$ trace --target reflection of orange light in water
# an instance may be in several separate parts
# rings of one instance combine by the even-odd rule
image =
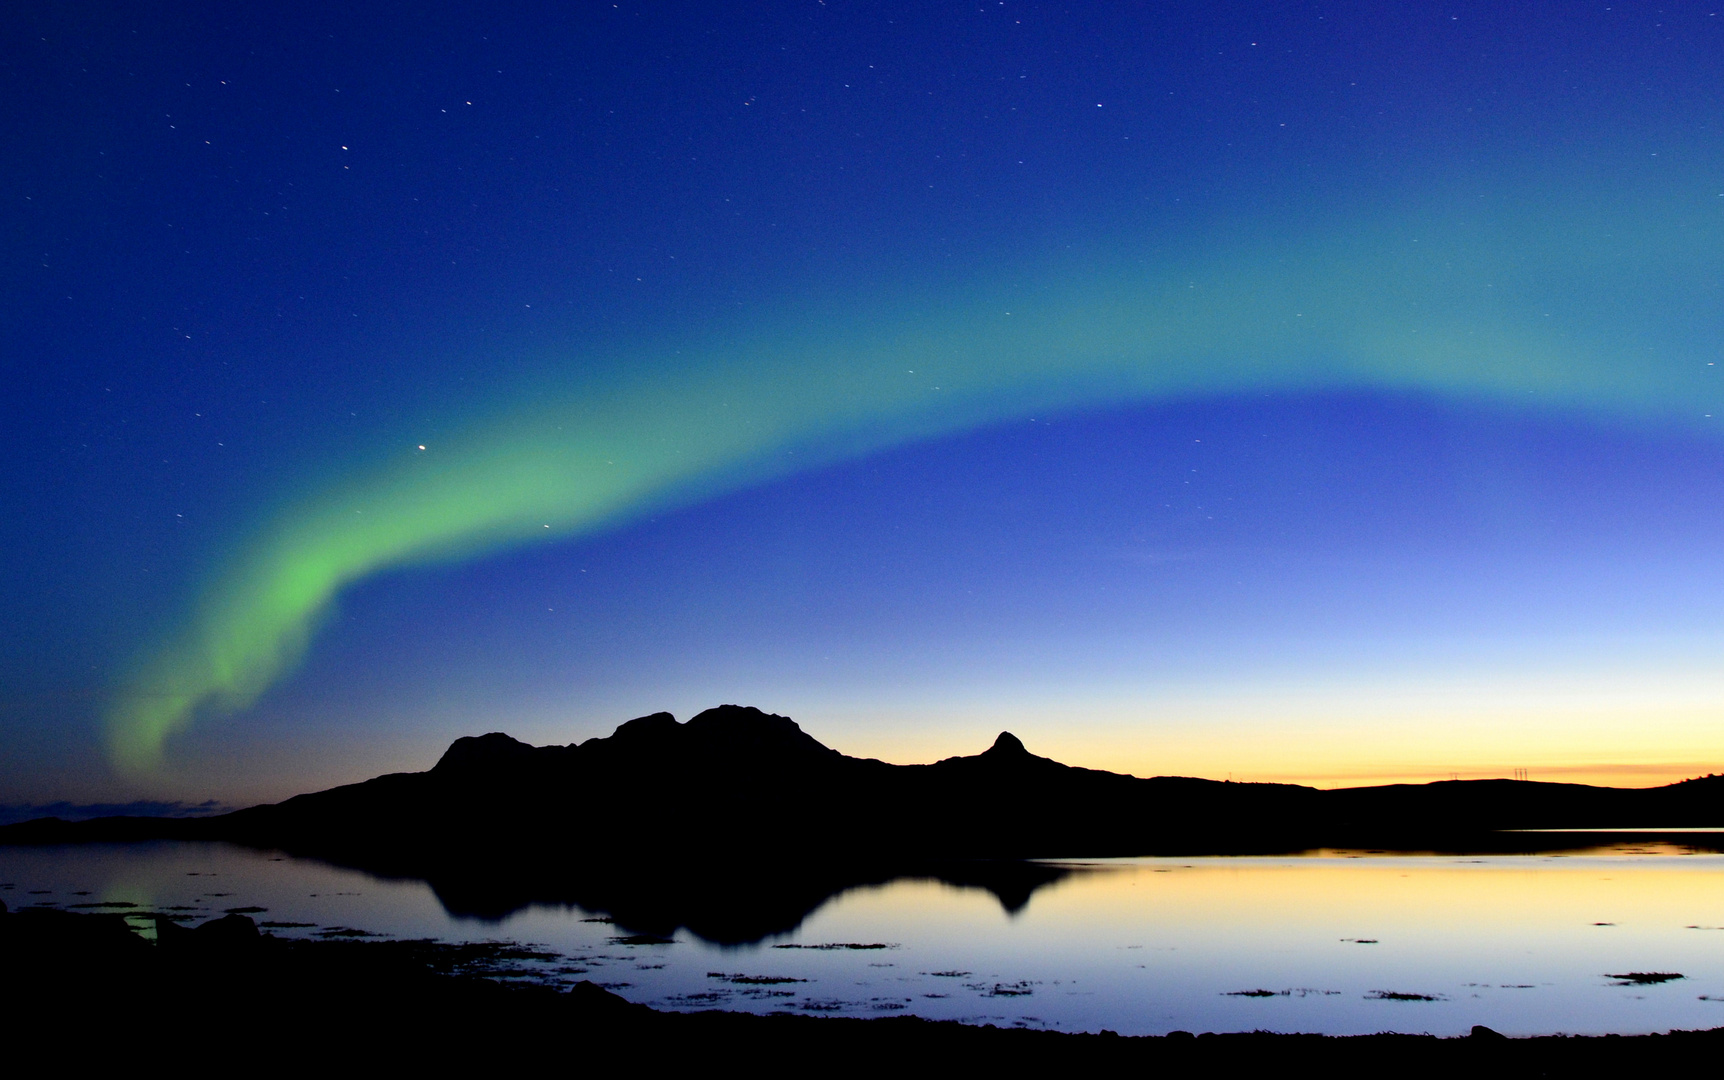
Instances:
[[[1180,943],[1257,940],[1266,948],[1337,944],[1349,937],[1378,938],[1386,951],[1462,929],[1472,944],[1494,940],[1506,948],[1539,937],[1567,937],[1606,921],[1624,939],[1642,930],[1664,932],[1696,924],[1724,927],[1724,856],[1583,858],[1430,856],[1426,857],[1222,858],[1076,863],[1074,875],[1035,891],[1023,911],[1011,916],[984,890],[913,879],[847,892],[814,917],[842,921],[848,933],[870,933],[885,941],[912,931],[924,937],[967,937],[981,925],[1034,923],[1036,940],[1048,948],[1101,941]]]
[[[1631,933],[1635,927],[1670,929],[1702,920],[1724,926],[1724,860],[1716,857],[1576,859],[1534,857],[1485,859],[1479,862],[1436,856],[1362,859],[1208,859],[1187,864],[1170,861],[1105,865],[1036,894],[1030,905],[1037,919],[1052,925],[1114,924],[1141,934],[1144,927],[1196,930],[1209,937],[1219,926],[1239,930],[1256,926],[1278,935],[1347,927],[1361,935],[1400,939],[1425,937],[1431,927],[1465,925],[1481,933],[1536,934],[1552,929],[1564,934],[1605,921]]]

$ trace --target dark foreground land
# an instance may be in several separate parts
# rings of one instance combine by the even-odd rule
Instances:
[[[511,985],[510,975],[544,956],[510,945],[284,940],[264,935],[243,915],[231,915],[188,930],[162,920],[156,944],[136,935],[120,916],[38,909],[7,913],[0,908],[0,1021],[17,1061],[52,1059],[71,1069],[141,1060],[268,1073],[304,1068],[407,1067],[543,1069],[694,1067],[725,1070],[774,1068],[849,1071],[865,1069],[1061,1071],[1074,1068],[1188,1069],[1228,1075],[1261,1070],[1320,1069],[1341,1075],[1621,1075],[1706,1063],[1724,1050],[1724,1029],[1637,1036],[1506,1038],[1482,1028],[1461,1039],[1399,1033],[1352,1037],[1251,1033],[1127,1037],[979,1027],[907,1017],[856,1019],[726,1013],[662,1013],[626,1001],[591,983]]]

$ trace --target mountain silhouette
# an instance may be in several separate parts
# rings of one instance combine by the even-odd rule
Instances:
[[[230,840],[330,855],[352,854],[411,863],[430,853],[505,854],[520,846],[585,859],[667,854],[813,861],[1067,858],[1128,855],[1270,851],[1314,844],[1398,847],[1478,839],[1497,830],[1724,826],[1724,775],[1644,790],[1504,780],[1458,781],[1331,790],[1162,776],[1147,779],[1066,765],[1034,754],[1006,731],[984,752],[923,765],[894,765],[844,755],[806,734],[791,718],[726,704],[679,723],[669,712],[640,717],[586,743],[534,747],[499,733],[457,739],[429,771],[391,775],[198,820],[112,818],[72,824],[46,819],[0,828],[0,842],[165,836]]]
[[[1006,731],[984,752],[923,765],[896,765],[845,756],[806,734],[791,718],[726,704],[682,722],[663,712],[627,721],[611,735],[565,746],[530,746],[499,732],[456,740],[428,772],[395,774],[203,819],[113,818],[70,824],[49,818],[0,828],[0,844],[170,838],[227,840],[356,867],[379,875],[424,878],[453,913],[493,919],[529,903],[572,903],[613,914],[639,932],[664,934],[683,925],[714,941],[746,941],[789,930],[829,895],[854,886],[917,874],[991,890],[1010,911],[1069,870],[1021,861],[1131,855],[1278,852],[1321,846],[1449,850],[1537,850],[1554,840],[1505,830],[1724,826],[1724,777],[1709,777],[1651,790],[1501,780],[1462,781],[1333,790],[1172,777],[1141,778],[1066,765],[1034,754]]]

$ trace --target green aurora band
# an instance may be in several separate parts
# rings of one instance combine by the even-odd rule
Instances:
[[[1565,202],[1528,199],[1493,214],[1429,208],[1266,245],[1246,234],[1152,252],[1142,264],[1043,272],[918,302],[860,305],[845,316],[785,318],[776,329],[682,340],[680,349],[618,359],[617,374],[520,396],[533,404],[500,410],[421,452],[413,448],[285,505],[210,574],[192,618],[139,661],[107,710],[110,753],[119,769],[145,773],[161,765],[165,741],[200,716],[245,709],[299,661],[330,605],[347,585],[390,567],[471,557],[519,544],[591,533],[652,509],[690,503],[769,478],[881,448],[1026,415],[1128,402],[1272,392],[1379,391],[1713,431],[1719,311],[1724,311],[1724,200],[1705,182],[1666,186],[1662,196]]]

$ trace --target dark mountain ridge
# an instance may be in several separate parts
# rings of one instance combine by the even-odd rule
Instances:
[[[787,932],[829,897],[852,887],[916,875],[987,890],[1013,911],[1038,889],[1082,869],[1032,860],[1109,856],[1278,853],[1325,846],[1409,850],[1527,851],[1582,846],[1586,841],[1500,830],[1724,826],[1724,777],[1709,777],[1653,790],[1492,780],[1332,790],[1171,777],[1142,778],[1069,766],[1032,754],[1009,732],[980,754],[909,766],[848,757],[811,738],[787,717],[723,705],[680,724],[666,712],[641,717],[578,745],[533,747],[500,733],[457,739],[430,771],[388,775],[205,819],[111,818],[74,823],[45,819],[0,828],[0,844],[184,839],[221,840],[313,858],[383,876],[425,879],[451,914],[496,919],[530,904],[574,905],[610,916],[633,932],[668,937],[682,926],[709,940],[737,944]]]
[[[71,825],[49,819],[0,828],[0,844],[162,836],[231,840],[303,853],[414,866],[460,858],[503,859],[530,850],[536,859],[606,861],[672,854],[718,860],[878,861],[1102,856],[1285,850],[1312,846],[1477,847],[1485,835],[1506,830],[1724,826],[1724,777],[1707,777],[1649,790],[1505,780],[1461,781],[1330,790],[1173,777],[1142,778],[1066,765],[1032,754],[1008,732],[983,753],[910,766],[849,757],[818,742],[787,717],[726,704],[679,723],[667,712],[640,717],[583,744],[534,747],[500,733],[458,739],[427,772],[394,774],[201,820],[104,819]]]

